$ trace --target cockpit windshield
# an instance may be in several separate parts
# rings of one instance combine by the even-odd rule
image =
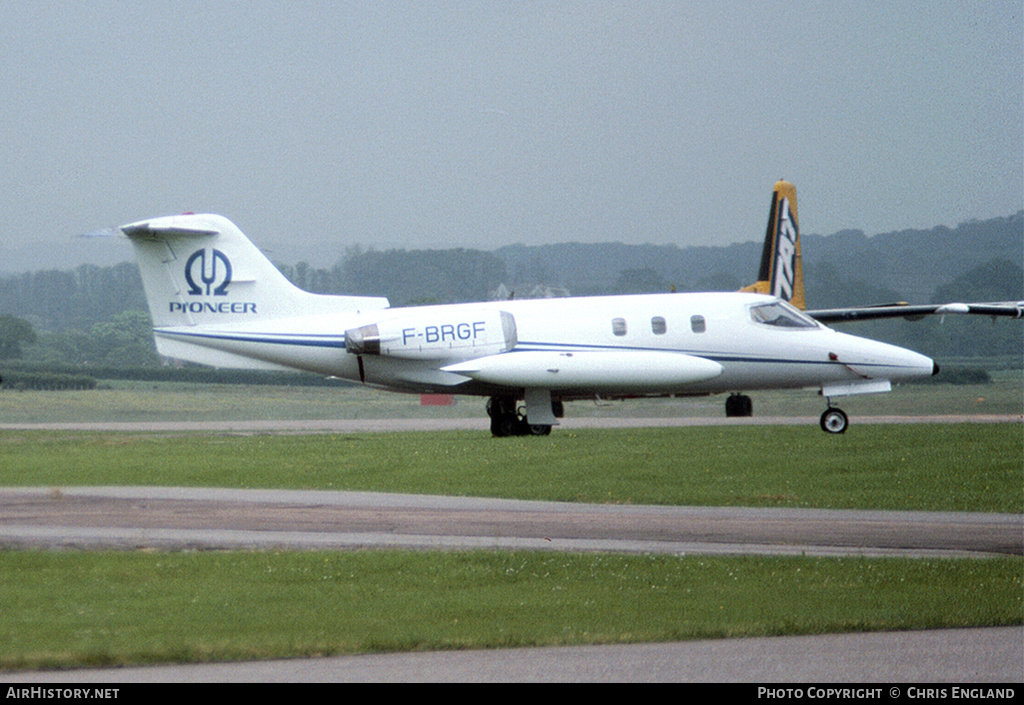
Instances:
[[[817,322],[791,305],[781,301],[776,301],[771,303],[756,305],[750,308],[751,316],[754,321],[758,323],[784,328],[805,329],[819,327]]]

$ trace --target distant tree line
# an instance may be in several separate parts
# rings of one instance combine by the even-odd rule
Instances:
[[[1009,356],[1021,362],[1024,349],[1024,323],[1015,320],[951,314],[947,316],[932,316],[916,321],[897,319],[838,324],[833,327],[851,333],[875,338],[913,349],[935,357]],[[1024,301],[1024,270],[1017,264],[1000,258],[973,267],[937,289],[926,302],[937,303],[982,301]],[[842,278],[831,264],[823,264],[805,271],[805,283],[827,302],[822,308],[892,302],[906,300],[898,292],[855,279]]]
[[[69,271],[45,270],[0,276],[0,314],[11,314],[29,320],[37,331],[55,331],[86,326],[109,319],[113,315],[130,310],[143,311],[147,309],[138,267],[135,263],[125,262],[117,265],[106,267],[83,265]]]
[[[383,251],[350,248],[344,258],[329,269],[312,267],[304,261],[292,266],[277,264],[282,273],[300,288],[317,293],[352,294],[388,297],[392,306],[403,306],[427,303],[445,303],[487,300],[500,284],[508,280],[504,262],[493,253],[461,248],[446,250],[409,250],[399,249]]]

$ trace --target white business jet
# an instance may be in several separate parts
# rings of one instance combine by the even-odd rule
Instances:
[[[160,355],[217,367],[302,370],[400,392],[486,396],[493,436],[546,435],[563,415],[564,402],[578,399],[728,394],[727,416],[750,416],[751,402],[745,391],[812,387],[829,401],[819,424],[828,433],[844,433],[849,419],[831,400],[848,395],[889,391],[893,384],[932,376],[939,368],[929,357],[899,347],[830,330],[821,321],[937,313],[980,313],[1021,317],[1021,303],[914,307],[893,306],[805,313],[795,187],[781,180],[775,186],[758,283],[740,292],[664,294],[497,301],[391,309],[386,298],[311,294],[293,286],[232,222],[218,215],[190,214],[156,218],[123,226],[137,253]]]

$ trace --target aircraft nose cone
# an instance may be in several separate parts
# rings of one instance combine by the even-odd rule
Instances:
[[[940,368],[937,362],[933,362],[933,367],[932,376],[935,376],[939,374]]]

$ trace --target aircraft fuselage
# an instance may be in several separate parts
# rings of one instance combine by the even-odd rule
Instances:
[[[549,390],[554,398],[664,394],[694,395],[758,389],[820,387],[855,390],[862,385],[904,381],[930,376],[935,368],[932,359],[899,347],[834,331],[769,296],[743,293],[678,293],[672,294],[521,300],[375,310],[362,313],[325,314],[247,323],[244,314],[223,313],[223,325],[157,328],[156,335],[166,348],[181,343],[290,368],[295,368],[401,391],[491,395],[502,389],[540,387]],[[377,337],[359,348],[352,340],[368,331]],[[492,357],[491,368],[480,371],[478,362]]]

